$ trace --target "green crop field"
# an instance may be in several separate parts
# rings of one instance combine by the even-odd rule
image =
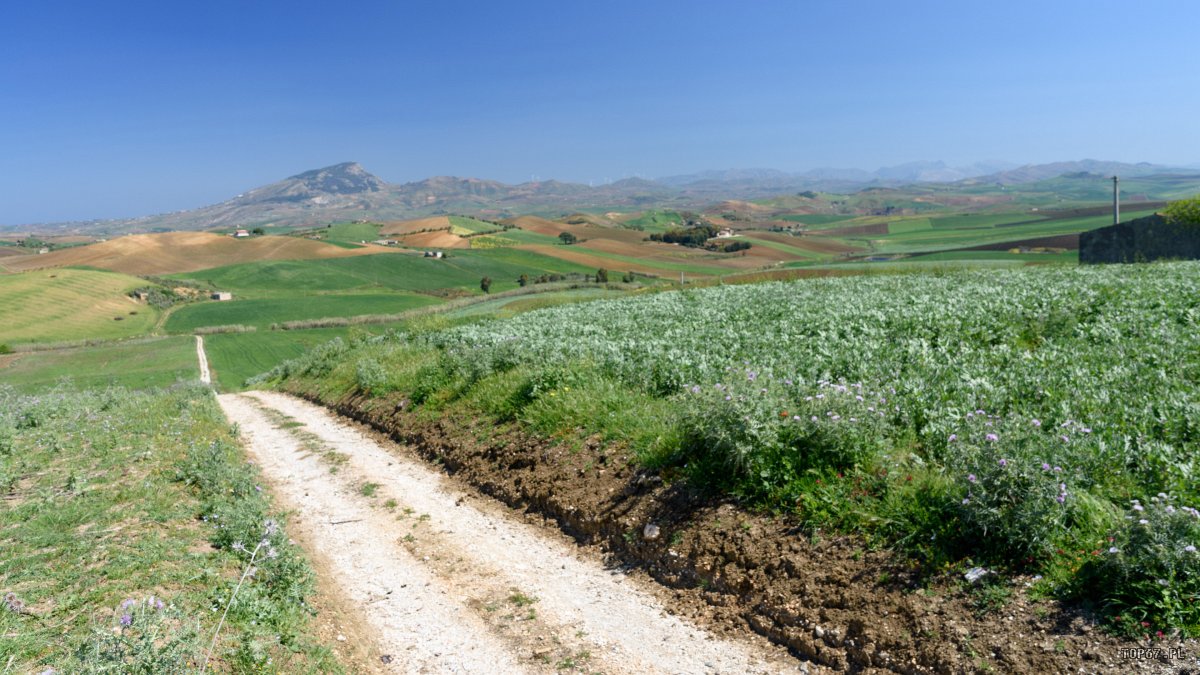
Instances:
[[[307,329],[303,330],[218,334],[204,336],[205,348],[214,380],[223,391],[238,391],[244,388],[245,381],[249,378],[269,370],[286,360],[298,357],[307,350],[337,337],[345,337],[353,330],[364,332],[381,333],[394,326],[384,325],[373,325],[365,328],[354,329],[343,327]]]
[[[471,249],[484,249],[502,247],[507,247],[530,244],[558,245],[562,241],[557,237],[515,228],[500,232],[471,238]]]
[[[440,415],[516,419],[531,432],[551,437],[603,438],[633,448],[645,465],[674,472],[695,485],[793,515],[807,527],[846,530],[895,547],[931,570],[959,560],[1037,574],[1039,593],[1091,599],[1115,631],[1124,631],[1121,616],[1137,616],[1153,630],[1200,632],[1200,555],[1200,489],[1194,478],[1200,462],[1192,452],[1200,422],[1195,396],[1200,374],[1200,262],[1138,266],[1048,266],[903,275],[872,275],[704,289],[550,308],[491,322],[358,344],[328,345],[275,372],[275,382],[335,398],[358,389],[365,372],[372,396],[395,392]]]
[[[189,336],[164,338],[140,338],[125,342],[34,352],[24,352],[0,357],[0,384],[11,385],[19,390],[32,392],[53,386],[66,379],[73,389],[118,385],[138,389],[173,385],[181,381],[192,381],[198,378],[197,358],[193,338]]]
[[[344,245],[348,244],[356,247],[361,246],[362,242],[371,242],[379,238],[380,225],[375,223],[358,223],[348,222],[346,223],[336,223],[317,231],[324,241],[331,243]]]
[[[528,251],[502,248],[490,250],[453,250],[446,259],[425,258],[417,255],[385,254],[321,260],[260,262],[223,267],[178,276],[212,283],[214,287],[231,290],[239,297],[250,299],[324,291],[383,291],[387,290],[425,292],[451,288],[478,294],[480,278],[487,275],[494,280],[493,291],[499,291],[517,287],[517,280],[522,273],[534,276],[546,273],[593,273],[594,269]]]
[[[1057,235],[1077,233],[1111,224],[1111,215],[1099,215],[1075,218],[1038,220],[1014,225],[1007,225],[1003,222],[993,224],[989,227],[970,226],[961,229],[933,228],[863,238],[847,237],[850,241],[858,240],[870,245],[875,253],[935,252],[947,249],[1020,240]],[[1154,214],[1154,210],[1123,213],[1123,221]]]
[[[394,293],[305,295],[254,299],[237,299],[230,301],[212,301],[185,306],[171,314],[165,325],[166,331],[174,333],[189,332],[201,327],[238,324],[255,326],[261,329],[280,322],[331,317],[344,317],[371,314],[392,314],[435,304],[439,301],[430,296],[401,292]]]
[[[91,338],[103,339],[128,337],[146,333],[154,326],[159,315],[159,309],[132,300],[126,293],[147,283],[139,278],[105,271],[74,269],[52,269],[0,276],[0,344],[68,341]]]
[[[840,226],[846,221],[860,218],[856,215],[807,214],[791,214],[780,216],[782,220],[794,222],[810,226],[813,229],[819,229],[823,226]]]
[[[683,219],[679,213],[674,211],[666,211],[650,210],[632,219],[624,221],[622,225],[635,229],[641,229],[649,233],[660,233],[682,225]]]

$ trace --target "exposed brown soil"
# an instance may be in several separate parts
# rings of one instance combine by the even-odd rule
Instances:
[[[1003,250],[1020,247],[1035,248],[1039,247],[1048,248],[1059,248],[1073,250],[1079,250],[1079,233],[1068,234],[1056,235],[980,245],[961,249],[966,251]]]
[[[1029,597],[1020,578],[1010,584],[1011,598],[1000,608],[977,612],[959,574],[923,580],[912,567],[885,551],[871,550],[853,536],[806,536],[785,518],[751,512],[732,502],[696,494],[681,481],[636,468],[628,451],[591,441],[576,449],[528,436],[513,427],[472,420],[422,421],[407,411],[406,400],[352,397],[326,404],[409,445],[449,473],[509,505],[547,517],[579,542],[598,546],[617,563],[643,569],[658,581],[675,611],[715,633],[753,631],[789,648],[797,655],[840,671],[872,673],[967,673],[980,672],[1055,673],[1200,672],[1195,641],[1153,646],[1182,647],[1186,658],[1136,661],[1123,658],[1119,649],[1139,646],[1103,633],[1085,611]]]

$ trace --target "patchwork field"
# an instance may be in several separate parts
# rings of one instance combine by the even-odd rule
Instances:
[[[0,276],[0,343],[53,342],[95,338],[102,339],[127,337],[145,333],[153,327],[159,315],[159,310],[128,297],[128,292],[147,283],[135,277],[97,270],[57,269]]]

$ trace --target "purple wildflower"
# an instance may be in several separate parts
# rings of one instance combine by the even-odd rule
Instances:
[[[1031,421],[1032,425],[1036,427],[1040,427],[1041,425],[1041,421],[1037,419],[1032,419]]]
[[[1006,467],[1008,463],[1006,459],[1002,458],[998,461],[999,466],[1002,467]]]
[[[948,442],[955,442],[957,439],[957,434],[951,434],[948,438]]]
[[[985,437],[987,441],[993,442],[998,441],[998,435],[994,433],[988,433]]]
[[[967,478],[968,482],[975,483],[977,480],[976,476],[973,474],[969,474]]]
[[[1193,553],[1197,551],[1197,547],[1194,545],[1189,545],[1184,548],[1185,553],[1186,552]]]
[[[1119,552],[1118,548],[1114,546],[1109,548],[1108,551],[1111,554],[1115,554]]]
[[[120,617],[120,624],[126,627],[131,626],[133,622],[133,618],[130,614],[126,613]]]
[[[1060,438],[1064,443],[1069,442],[1069,437],[1066,435],[1060,435]]]
[[[1041,467],[1043,471],[1048,471],[1052,468],[1051,467],[1048,463],[1042,463]]]
[[[1056,501],[1061,504],[1065,502],[1066,495],[1062,493],[1060,493],[1060,494],[1056,496]]]
[[[1144,507],[1140,504],[1139,503],[1135,503],[1132,508],[1136,511],[1144,511]]]

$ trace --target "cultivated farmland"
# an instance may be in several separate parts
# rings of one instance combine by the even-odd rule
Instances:
[[[687,477],[691,484],[784,512],[810,528],[832,527],[893,545],[930,570],[968,558],[1017,572],[1037,572],[1040,591],[1065,598],[1082,595],[1100,604],[1112,629],[1137,635],[1131,615],[1155,629],[1197,632],[1200,528],[1193,448],[1200,422],[1195,383],[1200,380],[1200,267],[1193,262],[1131,268],[1033,268],[933,275],[849,277],[697,290],[547,309],[496,322],[417,336],[328,345],[275,371],[287,384],[335,398],[349,392],[400,393],[438,415],[475,413],[519,421],[530,431],[546,437],[596,437],[629,446],[645,466]]]
[[[0,317],[4,318],[0,330],[0,343],[51,342],[96,338],[100,339],[125,337],[141,334],[153,327],[160,311],[126,295],[133,289],[145,285],[144,281],[131,276],[96,270],[61,269],[0,276]]]

